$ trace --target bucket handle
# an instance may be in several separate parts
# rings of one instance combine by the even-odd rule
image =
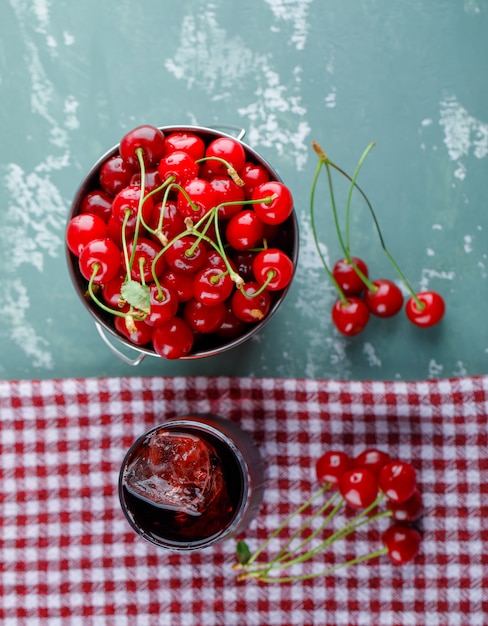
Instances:
[[[243,139],[246,133],[246,129],[238,126],[233,125],[221,124],[212,125],[213,130],[221,130],[226,131],[224,130],[232,131],[235,135],[237,140],[240,141]]]
[[[109,338],[106,334],[102,326],[97,322],[95,322],[96,328],[101,338],[111,351],[111,352],[125,363],[131,366],[136,366],[140,364],[144,359],[146,355],[142,353],[136,358],[134,359],[120,351],[118,348],[113,345]]]

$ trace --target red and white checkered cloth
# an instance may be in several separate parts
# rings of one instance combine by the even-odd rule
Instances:
[[[480,626],[488,623],[488,376],[419,382],[363,382],[234,378],[135,377],[122,378],[0,382],[0,621],[5,626],[110,626],[172,626],[359,625]],[[236,421],[255,436],[268,464],[267,486],[262,510],[243,535],[253,549],[286,514],[314,490],[314,464],[319,455],[332,446],[354,454],[368,447],[378,447],[414,463],[424,498],[423,541],[415,562],[393,567],[386,556],[311,581],[282,585],[266,585],[251,581],[237,583],[233,569],[235,538],[201,552],[182,554],[163,551],[137,537],[121,513],[117,492],[118,471],[126,450],[136,437],[163,419],[196,411],[215,413]],[[332,558],[337,560],[377,546],[358,531],[351,541],[335,544]]]

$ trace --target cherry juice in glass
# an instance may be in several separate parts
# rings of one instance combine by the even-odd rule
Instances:
[[[264,485],[264,467],[259,451],[250,435],[232,422],[214,415],[192,415],[173,419],[152,429],[136,440],[127,453],[121,468],[119,480],[119,495],[123,511],[134,530],[147,541],[168,549],[179,550],[191,550],[209,546],[242,530],[257,512],[262,500]]]

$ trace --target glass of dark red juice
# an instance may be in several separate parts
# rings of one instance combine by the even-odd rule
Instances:
[[[243,530],[256,514],[262,501],[264,486],[264,465],[259,450],[250,434],[231,421],[216,415],[187,415],[169,420],[151,429],[136,440],[126,454],[119,474],[119,495],[122,509],[132,528],[143,538],[160,547],[173,550],[193,550],[208,547]]]

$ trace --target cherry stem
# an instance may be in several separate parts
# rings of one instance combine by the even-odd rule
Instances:
[[[120,311],[111,308],[107,306],[100,300],[98,298],[93,290],[94,280],[101,266],[97,263],[94,263],[92,267],[92,274],[90,277],[88,284],[88,292],[93,301],[103,310],[111,314],[122,317],[125,317],[126,314]]]
[[[316,248],[324,268],[334,286],[337,291],[341,302],[343,306],[348,306],[348,301],[344,293],[329,267],[322,251],[319,243],[315,221],[314,209],[315,203],[315,195],[321,169],[323,164],[322,159],[320,159],[315,172],[311,188],[310,199],[310,217],[313,236]]]
[[[391,264],[411,295],[420,311],[426,307],[425,303],[420,300],[402,271],[387,248],[381,231],[377,217],[369,199],[366,194],[358,184],[355,179],[350,177],[343,169],[338,166],[327,157],[325,157],[328,164],[351,182],[351,187],[355,187],[364,199],[373,220],[381,246]],[[353,263],[354,268],[357,272],[361,279],[363,279],[360,272]],[[363,156],[365,157],[369,151],[368,148],[366,152]]]
[[[136,246],[138,239],[142,216],[142,210],[145,200],[146,170],[143,155],[144,155],[144,151],[142,147],[137,147],[135,151],[137,158],[138,158],[141,176],[140,190],[140,194],[137,212],[132,251],[128,268],[128,272],[130,273],[135,258],[136,250]]]
[[[228,174],[231,178],[237,185],[241,187],[245,184],[238,174],[234,167],[227,161],[220,157],[214,156],[204,157],[196,161],[197,164],[199,164],[210,160],[217,161],[223,164],[226,168]]]
[[[350,233],[349,222],[352,196],[360,170],[367,156],[374,146],[376,145],[375,142],[371,142],[367,147],[363,153],[356,167],[355,171],[351,180],[351,185],[350,185],[346,204],[345,233],[346,247],[349,252],[350,248]]]
[[[350,263],[354,270],[358,275],[369,291],[375,293],[378,289],[365,275],[357,266],[352,259],[348,248],[344,242],[338,220],[337,209],[333,187],[333,183],[329,165],[330,161],[326,157],[326,161],[322,161],[326,169],[329,189],[334,221],[334,222],[340,245],[347,262]]]
[[[267,538],[251,556],[246,563],[246,567],[254,562],[274,538],[278,536],[282,531],[295,517],[299,515],[313,504],[313,502],[317,499],[331,487],[331,483],[326,483],[305,502],[284,519],[283,521]]]
[[[262,572],[256,571],[247,572],[241,575],[238,579],[244,579],[248,577],[253,577],[264,583],[284,583],[307,580],[319,577],[327,576],[341,569],[375,558],[382,556],[388,552],[388,548],[385,546],[380,549],[371,553],[354,558],[321,571],[308,574],[289,576],[272,576],[262,575]]]

